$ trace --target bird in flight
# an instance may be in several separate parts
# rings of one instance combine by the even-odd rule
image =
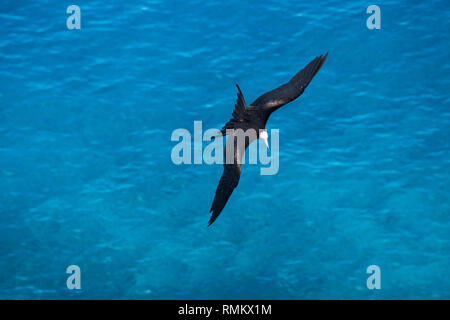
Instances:
[[[242,157],[244,156],[246,148],[256,139],[262,139],[268,147],[268,135],[265,127],[269,117],[275,110],[299,97],[322,66],[327,57],[328,53],[315,58],[305,67],[301,70],[288,82],[275,89],[264,94],[258,98],[249,106],[247,106],[242,93],[238,85],[237,101],[231,119],[224,125],[219,134],[212,138],[229,135],[225,148],[225,153],[227,160],[224,164],[224,171],[217,187],[215,195],[210,211],[212,214],[208,225],[211,225],[218,217],[225,206],[233,191],[237,186],[240,178]],[[256,134],[244,138],[245,143],[237,144],[238,134],[248,130],[255,130]],[[232,161],[228,161],[229,157]]]

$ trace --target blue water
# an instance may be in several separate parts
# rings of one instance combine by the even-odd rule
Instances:
[[[369,30],[366,25],[368,2],[318,1],[307,3],[299,1],[125,1],[75,0],[81,9],[81,30],[66,29],[68,1],[4,1],[0,8],[0,299],[130,299],[249,299],[450,299],[450,118],[449,1],[385,1],[376,3],[381,7],[381,30]],[[244,165],[239,185],[218,220],[208,229],[209,210],[222,169],[220,165],[176,165],[171,162],[171,132],[177,128],[193,129],[193,120],[202,120],[204,129],[221,127],[231,114],[235,101],[235,83],[239,83],[248,102],[283,83],[315,57],[328,51],[328,60],[301,98],[272,114],[267,129],[280,129],[280,171],[274,176],[260,176],[258,165]],[[81,268],[81,291],[66,288],[66,267],[75,264]],[[381,268],[381,290],[368,290],[366,267],[373,264]]]

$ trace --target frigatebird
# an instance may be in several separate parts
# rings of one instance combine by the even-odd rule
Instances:
[[[327,57],[328,54],[318,56],[301,70],[288,82],[275,89],[264,94],[258,98],[249,106],[247,106],[238,84],[236,86],[238,90],[237,97],[237,101],[231,118],[223,127],[218,135],[212,137],[212,139],[229,134],[225,148],[226,150],[232,150],[233,161],[224,163],[224,171],[217,187],[215,195],[210,211],[212,214],[208,225],[211,225],[217,218],[225,206],[233,191],[237,186],[240,178],[241,170],[241,161],[247,147],[256,139],[262,139],[268,147],[268,135],[265,127],[269,117],[273,112],[282,106],[296,99],[301,95],[322,66]],[[250,129],[255,130],[257,134],[253,139],[249,137],[241,147],[236,147],[237,136],[235,132],[244,132]],[[231,149],[227,148],[232,145]]]

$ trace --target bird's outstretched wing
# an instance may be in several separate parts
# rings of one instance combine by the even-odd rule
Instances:
[[[237,97],[237,101],[234,109],[232,114],[232,118],[225,124],[221,130],[221,133],[211,138],[211,140],[217,137],[226,135],[226,129],[236,129],[241,126],[242,126],[244,121],[249,119],[249,116],[246,103],[243,95],[240,89],[238,84],[235,84],[238,90]]]
[[[214,199],[210,211],[212,214],[208,225],[211,225],[217,218],[225,206],[233,191],[238,184],[241,172],[241,165],[237,162],[233,164],[226,164],[224,167],[224,171],[222,176],[217,187]]]
[[[280,107],[294,100],[300,96],[324,63],[327,57],[328,53],[317,57],[313,60],[293,77],[289,82],[284,84],[277,88],[262,95],[253,102],[250,107],[253,109],[260,111],[266,122],[271,113]]]

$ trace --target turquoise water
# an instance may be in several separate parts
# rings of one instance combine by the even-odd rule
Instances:
[[[449,1],[386,1],[375,3],[381,7],[381,30],[369,30],[366,25],[368,2],[316,1],[308,4],[297,1],[75,1],[81,7],[81,30],[66,29],[66,7],[71,4],[59,1],[2,1],[0,20],[0,299],[109,299],[221,299],[450,299],[450,150]],[[239,185],[218,220],[208,229],[209,210],[222,169],[220,165],[174,165],[169,156],[175,143],[169,139],[174,128],[193,129],[193,120],[203,120],[203,128],[219,128],[229,119],[235,102],[235,83],[239,83],[248,102],[286,81],[315,56],[329,51],[326,63],[301,98],[272,114],[267,129],[280,129],[280,169],[276,176],[260,176],[258,165],[244,165]],[[74,264],[81,267],[81,291],[66,288],[66,267]],[[366,289],[366,268],[373,263],[381,268],[381,290]]]

